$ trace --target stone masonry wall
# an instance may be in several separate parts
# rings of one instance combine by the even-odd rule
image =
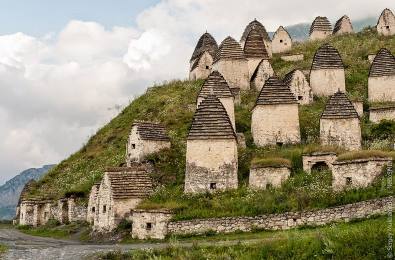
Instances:
[[[349,150],[357,150],[361,148],[361,131],[359,119],[357,118],[345,119],[320,119],[320,139],[322,145],[333,145],[343,147]]]
[[[251,168],[250,170],[249,181],[249,187],[253,188],[254,189],[266,189],[268,184],[272,186],[273,187],[280,187],[282,183],[288,179],[290,177],[291,171],[289,168],[285,167],[259,167],[255,168]]]
[[[393,76],[372,77],[368,77],[368,100],[372,102],[376,102],[395,101],[395,75],[391,75]]]
[[[376,27],[379,35],[389,36],[395,34],[395,19],[394,15],[391,15],[391,12],[387,11],[385,11],[382,16],[380,16],[379,20]]]
[[[193,234],[203,234],[209,231],[214,231],[218,233],[227,233],[239,231],[251,231],[254,229],[277,230],[284,230],[304,225],[309,225],[314,226],[327,224],[340,221],[348,221],[354,219],[366,218],[373,215],[381,215],[386,213],[390,204],[393,199],[392,197],[383,198],[360,202],[352,204],[313,211],[293,212],[278,214],[264,215],[252,217],[232,217],[205,219],[199,219],[184,221],[169,222],[168,227],[168,233],[180,235]]]
[[[345,84],[345,74],[344,69],[320,69],[318,70],[311,70],[310,75],[310,84],[313,94],[319,96],[331,96],[339,90],[346,93]]]
[[[260,91],[268,78],[274,75],[274,71],[269,61],[267,60],[263,60],[256,69],[256,73],[253,78],[251,78],[251,88],[253,88],[257,90],[258,91]],[[254,75],[249,75],[252,77]]]
[[[297,99],[299,104],[305,105],[310,103],[313,101],[313,97],[311,88],[306,78],[303,73],[299,70],[296,70],[290,85],[290,88],[293,93]]]
[[[336,161],[337,157],[336,153],[315,153],[313,154],[305,154],[302,156],[303,166],[303,170],[306,172],[310,173],[312,169],[312,168],[315,164],[324,162],[328,167],[331,171],[332,170],[332,166],[335,161]]]
[[[289,35],[285,30],[277,30],[272,40],[272,52],[275,53],[280,53],[290,51],[292,48],[292,40]]]
[[[213,64],[213,70],[218,70],[223,76],[229,85],[230,88],[239,88],[242,90],[248,90],[250,86],[249,83],[249,76],[247,60],[245,59],[222,59]]]
[[[198,65],[189,73],[189,80],[205,79],[208,77],[211,72],[213,60],[212,56],[206,51],[199,59]],[[195,61],[194,59],[191,63],[191,67]]]
[[[389,108],[371,109],[369,112],[369,120],[375,123],[379,123],[380,121],[384,119],[389,120],[395,120],[395,107],[387,107]]]
[[[172,215],[169,211],[165,210],[133,210],[130,219],[132,222],[132,237],[139,239],[164,239],[167,233],[167,229],[169,221]]]
[[[313,31],[309,38],[311,40],[321,40],[326,38],[332,34],[331,32],[323,31]]]

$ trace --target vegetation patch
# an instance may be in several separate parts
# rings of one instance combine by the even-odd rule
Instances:
[[[309,144],[303,148],[303,154],[310,154],[310,155],[314,153],[333,153],[340,154],[344,152],[344,149],[334,146],[323,146],[316,144]]]
[[[51,220],[45,225],[39,227],[21,226],[16,227],[21,231],[26,234],[43,237],[48,237],[60,239],[66,239],[75,238],[79,240],[80,237],[79,234],[82,235],[87,232],[84,232],[89,229],[88,223],[82,222],[73,222],[69,224],[65,225],[60,225],[56,220]]]
[[[251,167],[254,168],[273,167],[277,168],[282,167],[286,167],[291,168],[292,166],[292,164],[290,160],[283,158],[276,157],[272,158],[254,158],[251,163]]]
[[[395,153],[393,152],[388,152],[376,150],[361,150],[359,151],[355,151],[344,153],[338,156],[337,161],[346,161],[360,159],[379,158],[395,158]]]
[[[99,259],[215,259],[383,259],[387,258],[389,252],[387,248],[388,240],[388,223],[385,217],[367,220],[361,222],[336,224],[319,228],[265,233],[261,238],[258,234],[252,235],[259,240],[248,243],[241,243],[230,246],[225,246],[218,242],[216,246],[203,246],[195,245],[190,248],[183,247],[181,242],[175,241],[168,247],[164,249],[132,250],[126,253],[116,252],[112,252],[99,255]],[[246,240],[250,236],[248,233],[246,238],[241,234],[236,234]],[[221,238],[226,239],[228,235],[221,235]],[[394,233],[394,224],[390,232]]]
[[[4,245],[5,244],[0,244],[0,256],[6,253],[8,249],[8,246]]]

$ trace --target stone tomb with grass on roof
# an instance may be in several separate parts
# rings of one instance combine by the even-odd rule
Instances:
[[[147,155],[154,153],[166,148],[170,148],[171,144],[165,128],[162,124],[157,123],[153,122],[137,121],[132,124],[132,128],[128,140],[126,152],[126,163],[128,167],[134,162],[142,162]]]
[[[225,108],[217,96],[210,95],[201,101],[195,113],[187,139],[185,184],[184,193],[195,193],[212,192],[217,190],[236,189],[238,185],[237,168],[238,170],[237,138],[231,122]]]
[[[261,90],[254,107],[252,111],[251,131],[255,144],[260,147],[270,145],[296,144],[300,142],[300,136],[299,117],[297,100],[289,88],[277,77],[270,77]]]
[[[332,46],[328,44],[323,44],[316,52],[314,56],[310,72],[310,84],[313,94],[319,96],[329,96],[334,94],[339,90],[345,93],[345,74],[344,65],[340,55],[338,51]]]
[[[206,32],[200,37],[190,60],[190,68],[189,79],[192,80],[203,79],[207,78],[210,73],[211,73],[213,61],[216,53],[218,49],[218,46],[216,41],[212,35]]]
[[[322,145],[326,145],[343,147],[348,150],[357,150],[361,149],[361,130],[359,117],[353,105],[344,92],[339,91],[330,97],[320,118],[320,139]]]

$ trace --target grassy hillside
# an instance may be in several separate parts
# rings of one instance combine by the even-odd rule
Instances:
[[[237,191],[206,197],[199,197],[199,204],[189,212],[184,211],[185,204],[179,203],[182,199],[182,188],[185,166],[185,141],[194,111],[196,95],[203,81],[175,81],[151,88],[143,95],[135,100],[108,124],[97,132],[84,147],[54,168],[38,184],[30,196],[43,196],[57,198],[74,193],[86,197],[93,183],[100,179],[107,166],[118,166],[124,162],[125,146],[132,122],[137,119],[159,121],[165,124],[171,137],[172,149],[150,156],[149,160],[154,163],[158,172],[154,177],[165,186],[149,200],[145,202],[147,207],[156,207],[160,204],[179,209],[182,214],[180,218],[190,217],[202,208],[209,210],[218,209],[218,214],[240,214],[245,211],[229,206],[221,211],[221,207],[213,207],[209,205],[221,205],[221,197],[230,201],[234,198],[240,202],[234,205],[241,205],[251,197],[251,193],[244,187]],[[236,130],[245,134],[248,147],[239,151],[239,179],[242,187],[247,181],[250,163],[254,157],[284,158],[290,160],[294,175],[290,182],[292,186],[285,186],[282,190],[261,192],[256,198],[266,199],[267,205],[256,199],[250,200],[266,212],[293,209],[301,206],[316,207],[332,205],[343,197],[345,202],[353,201],[387,194],[379,184],[365,191],[352,191],[334,198],[330,192],[323,203],[307,194],[318,184],[307,175],[301,174],[301,155],[307,144],[314,149],[319,136],[319,116],[323,109],[326,99],[319,99],[310,105],[300,107],[300,120],[303,145],[291,147],[259,149],[253,145],[250,130],[251,111],[257,95],[254,90],[242,94],[242,105],[236,107]],[[347,90],[355,97],[366,99],[367,87],[367,78],[369,66],[367,55],[375,52],[385,46],[395,54],[395,37],[387,38],[379,37],[367,29],[363,32],[353,35],[331,38],[330,40],[342,55],[346,68]],[[362,125],[365,148],[387,148],[393,139],[395,134],[394,121],[378,125],[370,124],[365,118]],[[305,60],[295,63],[281,61],[277,55],[273,59],[273,67],[278,74],[282,75],[294,68],[309,69],[315,51],[323,42],[309,42],[296,45],[292,53],[305,53]],[[250,214],[261,211],[249,210],[244,207]]]

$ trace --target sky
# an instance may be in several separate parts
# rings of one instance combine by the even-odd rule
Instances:
[[[119,108],[125,106],[152,84],[173,79],[185,79],[188,75],[188,62],[198,38],[207,30],[220,43],[228,34],[239,40],[245,26],[255,18],[261,21],[269,31],[275,31],[279,25],[289,25],[305,22],[311,23],[316,15],[325,15],[333,22],[345,14],[356,20],[367,17],[378,17],[385,7],[395,9],[394,0],[365,1],[362,5],[360,0],[343,0],[321,1],[308,0],[276,1],[244,0],[242,4],[240,0],[146,0],[142,1],[130,0],[70,0],[66,1],[46,0],[25,1],[19,0],[0,0],[0,137],[0,184],[25,169],[52,163],[58,163],[80,148],[101,127],[119,112]]]

